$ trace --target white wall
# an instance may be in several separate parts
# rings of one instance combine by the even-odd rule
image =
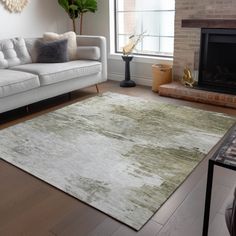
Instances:
[[[0,39],[19,36],[26,37],[34,37],[41,36],[46,31],[52,31],[61,33],[68,30],[68,17],[62,8],[58,5],[57,0],[30,0],[26,6],[21,13],[11,13],[5,9],[3,4],[0,0]]]
[[[101,35],[106,37],[108,42],[108,78],[112,80],[124,80],[124,64],[120,56],[110,56],[109,43],[110,34],[109,23],[109,0],[98,0],[98,10],[95,14],[93,13],[86,13],[84,16],[83,34],[96,35]],[[141,59],[136,57],[131,64],[131,76],[133,80],[140,84],[147,85],[151,85],[152,81],[152,75],[151,68],[152,64],[160,63],[171,64],[173,63],[169,61],[159,61],[156,59]]]

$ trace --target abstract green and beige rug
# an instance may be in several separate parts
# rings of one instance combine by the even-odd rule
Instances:
[[[178,187],[205,156],[213,146],[217,143],[236,120],[236,118],[217,113],[209,112],[182,106],[171,105],[113,93],[106,93],[77,103],[0,131],[0,158],[5,160],[62,190],[137,230],[141,228],[147,221]]]

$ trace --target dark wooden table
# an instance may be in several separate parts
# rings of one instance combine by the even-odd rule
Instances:
[[[207,236],[208,234],[209,221],[210,211],[211,198],[212,190],[212,185],[214,173],[214,165],[229,169],[236,171],[236,124],[235,124],[228,133],[224,141],[216,151],[213,156],[209,159],[208,170],[207,185],[206,189],[205,206],[203,229],[202,236]]]

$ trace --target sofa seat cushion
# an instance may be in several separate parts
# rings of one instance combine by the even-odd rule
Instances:
[[[43,86],[60,82],[80,77],[92,75],[101,72],[102,68],[101,63],[97,61],[82,60],[78,60],[76,61],[72,61],[64,63],[39,63],[27,64],[13,67],[10,69],[16,70],[23,71],[35,74],[39,76],[40,84],[42,86]]]
[[[39,87],[40,85],[39,79],[37,75],[24,72],[11,70],[7,69],[0,69],[0,98],[12,95],[30,90]]]

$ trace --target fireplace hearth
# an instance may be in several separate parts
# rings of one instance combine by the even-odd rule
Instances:
[[[223,93],[236,94],[236,29],[211,29],[207,28],[201,30],[201,40],[200,53],[199,72],[199,76],[198,87],[205,90],[221,92]]]

